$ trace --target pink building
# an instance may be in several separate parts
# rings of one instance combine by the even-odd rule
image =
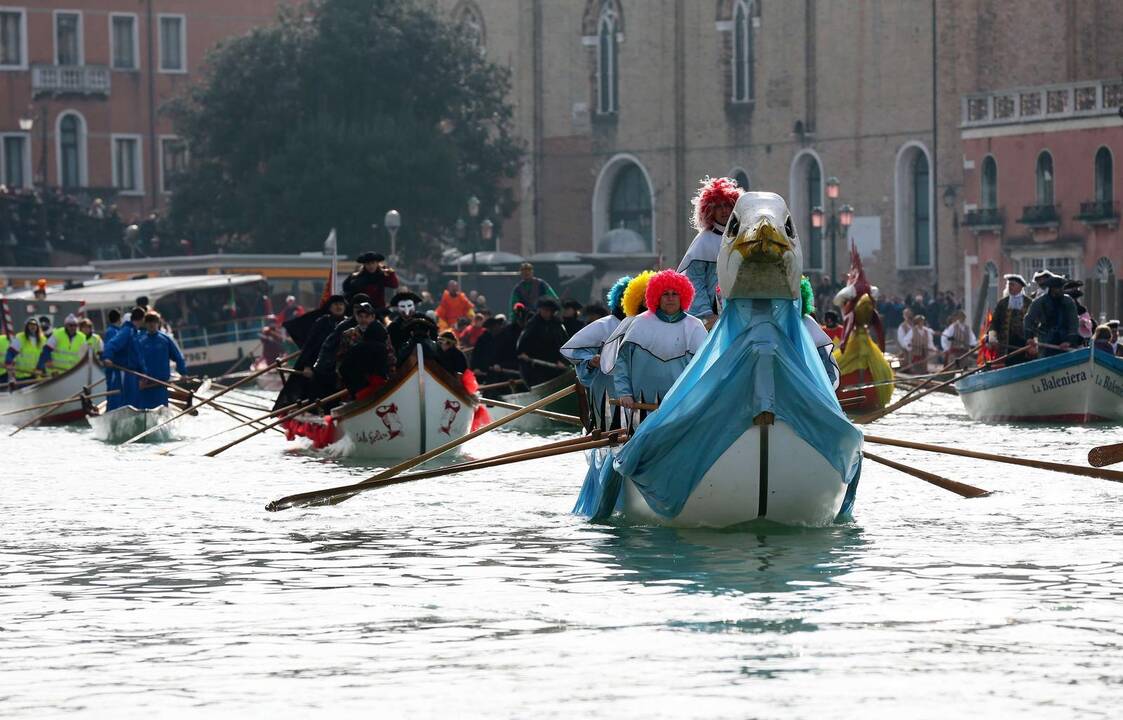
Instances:
[[[41,0],[24,2],[0,0],[0,182],[12,187],[55,186],[88,201],[96,196],[117,204],[124,218],[160,209],[167,202],[175,172],[186,160],[186,147],[175,135],[170,119],[160,114],[160,105],[191,82],[210,48],[222,39],[270,22],[284,0]]]
[[[1123,294],[1118,275],[1123,265],[1123,236],[1117,192],[1121,182],[1117,160],[1123,151],[1123,114],[1119,110],[1123,80],[1082,82],[998,91],[967,96],[963,99],[961,134],[964,168],[964,219],[960,227],[968,307],[974,310],[981,299],[989,310],[1003,291],[1002,274],[1016,272],[1028,279],[1043,268],[1085,282],[1082,300],[1097,321],[1123,316]]]

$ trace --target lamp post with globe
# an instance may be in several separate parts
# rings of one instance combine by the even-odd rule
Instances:
[[[840,285],[837,272],[837,244],[839,237],[847,232],[853,221],[853,208],[848,203],[836,209],[836,202],[840,194],[840,183],[837,177],[831,176],[826,180],[826,194],[829,201],[829,210],[826,214],[821,206],[816,206],[812,209],[811,218],[812,228],[823,230],[824,221],[826,225],[826,236],[830,245],[830,259],[831,281],[836,285]]]

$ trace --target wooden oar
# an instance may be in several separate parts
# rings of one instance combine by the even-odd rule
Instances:
[[[282,415],[276,420],[253,432],[205,454],[206,457],[213,457],[233,447],[289,420],[321,404],[330,402],[343,397],[350,393],[346,388],[326,397],[300,406],[287,414]]]
[[[494,421],[466,435],[383,471],[358,484],[342,488],[332,488],[293,495],[271,503],[267,509],[274,511],[312,503],[341,502],[358,493],[366,484],[374,484],[399,474],[448,451],[483,434],[513,421],[524,415],[551,404],[575,391],[576,385],[570,385],[550,395]]]
[[[105,381],[104,376],[99,379],[90,385],[84,386],[82,390],[62,400],[47,404],[46,409],[41,413],[17,428],[8,435],[10,437],[35,424],[50,415],[54,409],[67,403],[81,400],[83,396],[88,394],[90,390]]]
[[[53,401],[55,402],[42,403],[25,407],[20,409],[7,411],[0,414],[0,416],[5,416],[50,407],[54,407],[67,401]],[[112,390],[88,395],[85,399],[90,399],[101,398],[118,394],[121,390]]]
[[[906,465],[863,451],[862,456],[870,460],[897,470],[903,473],[908,474],[966,498],[982,497],[991,494],[986,490],[956,481],[910,466]]]
[[[258,417],[250,418],[240,413],[235,413],[242,422],[232,427],[223,429],[204,437],[190,440],[188,444],[200,442],[211,439],[220,435],[248,426],[262,423],[267,420],[283,415],[299,407],[313,407],[321,401],[298,401],[274,411],[268,412]],[[215,407],[222,407],[216,404]]]
[[[190,391],[179,385],[152,377],[142,372],[118,365],[111,366],[118,370],[135,376],[150,383],[161,386],[169,390],[185,393],[191,395]]]
[[[659,404],[637,402],[633,402],[633,409],[646,410],[652,411],[659,409]],[[615,398],[609,398],[609,404],[619,406],[621,405],[619,400]]]
[[[337,503],[366,491],[405,482],[538,459],[604,447],[622,442],[626,436],[607,434],[602,437],[591,439],[585,437],[546,446],[508,453],[481,460],[471,461],[426,471],[390,476],[380,479],[372,478],[362,482],[318,492],[293,495],[271,502],[265,507],[269,511],[274,512],[298,505],[302,506]]]
[[[198,409],[211,404],[218,398],[259,376],[281,365],[299,354],[299,350],[279,359],[273,364],[253,373],[200,402],[193,407]],[[166,425],[187,413],[182,412],[169,419],[125,441],[122,445],[132,444],[155,432]]]
[[[927,387],[934,378],[945,375],[947,371],[953,370],[960,360],[966,359],[970,355],[979,351],[984,343],[980,342],[966,352],[957,357],[950,362],[945,364],[939,372],[923,377],[927,378],[923,382],[909,390],[899,402],[902,402],[908,399],[913,395]],[[903,380],[908,380],[908,377]]]
[[[855,423],[870,423],[912,402],[940,389],[979,372],[991,369],[991,363],[1003,360],[1020,353],[1025,352],[1026,348],[1022,348],[983,365],[963,372],[947,380],[927,388],[909,397],[904,398],[886,407],[855,419]]]
[[[993,454],[916,442],[893,439],[866,434],[864,439],[868,442],[924,451],[992,461],[1068,474],[1079,475],[1116,482],[1123,482],[1123,472],[1088,467]]]
[[[1123,462],[1123,442],[1114,444],[1096,447],[1089,451],[1088,456],[1088,461],[1091,466],[1096,467],[1103,467],[1121,462]]]
[[[547,418],[574,425],[583,426],[581,420],[576,416],[543,410],[537,410],[533,413]],[[482,398],[481,402],[485,405],[515,410],[522,409],[524,406],[488,398]]]
[[[478,390],[483,391],[504,387],[513,389],[513,386],[520,384],[524,384],[520,378],[512,378],[512,379],[505,381],[479,385]]]

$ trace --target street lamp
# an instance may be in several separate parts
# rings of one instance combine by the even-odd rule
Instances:
[[[469,197],[467,201],[467,207],[470,218],[475,218],[478,216],[480,208],[480,201],[475,195]]]
[[[480,225],[480,233],[482,241],[488,242],[492,239],[494,231],[494,225],[490,219],[485,218]],[[496,251],[498,251],[498,247],[496,247]],[[498,238],[496,238],[496,239],[498,243]]]
[[[29,113],[21,116],[18,121],[20,130],[24,132],[30,132],[34,126],[34,117]]]
[[[829,209],[826,213],[821,206],[812,207],[811,220],[812,227],[819,230],[826,228],[826,236],[830,245],[830,268],[832,282],[838,283],[837,264],[837,244],[839,235],[847,232],[853,221],[854,208],[850,205],[845,203],[841,208],[836,208],[836,202],[840,195],[840,180],[834,176],[829,176],[825,184],[826,195],[829,201]]]
[[[396,247],[396,239],[397,233],[401,225],[401,215],[397,210],[392,209],[386,213],[384,220],[384,225],[390,234],[391,242],[390,254],[391,258],[391,263],[397,264]]]

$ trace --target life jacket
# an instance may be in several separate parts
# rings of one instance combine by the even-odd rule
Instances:
[[[45,342],[41,335],[37,342],[29,337],[24,330],[14,336],[20,349],[13,361],[16,379],[25,379],[33,376]]]
[[[87,338],[82,332],[76,331],[74,337],[70,338],[64,328],[59,328],[54,331],[52,336],[55,342],[55,346],[52,350],[51,359],[55,373],[63,372],[77,365],[85,353],[87,345]]]

